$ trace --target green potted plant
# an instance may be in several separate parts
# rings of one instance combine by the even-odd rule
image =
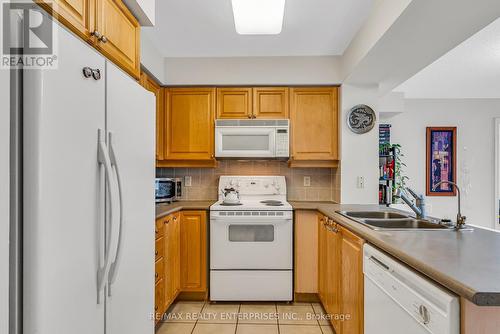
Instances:
[[[398,189],[406,187],[406,183],[409,179],[409,177],[405,175],[404,169],[408,166],[401,160],[405,156],[402,152],[402,148],[400,144],[393,144],[392,146],[394,153],[394,189],[393,194],[395,194]],[[393,196],[393,203],[401,203],[401,199]]]

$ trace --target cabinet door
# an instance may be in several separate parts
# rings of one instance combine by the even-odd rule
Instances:
[[[180,213],[175,213],[173,219],[173,233],[172,231],[173,243],[172,258],[171,262],[172,268],[173,287],[173,291],[174,299],[179,293],[181,288],[180,277],[180,260],[181,256],[180,251],[181,253],[180,244]]]
[[[207,288],[207,240],[206,211],[183,211],[181,214],[181,226],[180,230],[181,236],[181,285],[183,291],[196,292],[205,292]]]
[[[140,27],[138,22],[121,0],[96,0],[96,8],[95,31],[104,37],[100,38],[95,37],[95,45],[102,53],[135,78],[138,79],[140,75]]]
[[[326,281],[326,266],[327,262],[326,241],[326,235],[325,218],[322,214],[318,214],[318,292],[320,299],[325,307],[326,301],[326,289],[325,285]]]
[[[292,160],[338,160],[338,96],[336,87],[324,87],[320,88],[290,88],[290,96],[291,136]]]
[[[295,264],[295,293],[318,293],[318,225],[316,212],[307,210],[297,210],[295,213]]]
[[[165,252],[164,257],[165,261],[164,270],[164,277],[165,285],[164,292],[165,298],[164,296],[165,309],[169,306],[173,300],[172,287],[171,257],[172,239],[172,215],[168,215],[164,220],[165,232]]]
[[[332,315],[332,324],[337,331],[340,331],[340,323],[335,316],[341,313],[340,300],[341,272],[341,241],[342,239],[339,228],[334,222],[333,226],[329,226],[328,230],[327,245],[326,250],[328,255],[327,274],[327,297],[326,297],[328,308],[328,313]]]
[[[154,307],[155,317],[155,323],[158,323],[161,319],[166,310],[164,304],[165,306],[164,294],[165,296],[164,281],[162,278],[161,280],[157,281],[155,285],[155,303]]]
[[[252,88],[217,88],[217,119],[237,119],[252,118]]]
[[[362,263],[363,259],[363,251],[362,253],[363,240],[344,228],[341,228],[342,241],[341,244],[341,271],[342,275],[341,282],[341,313],[350,315],[350,319],[342,322],[342,328],[341,333],[358,334],[362,334],[364,329],[363,320],[364,315],[363,311],[364,307],[364,286],[363,267]]]
[[[38,4],[64,25],[85,40],[91,40],[91,27],[94,9],[94,0],[34,0]]]
[[[211,88],[171,88],[165,89],[166,103],[166,152],[165,159],[170,160],[214,160],[214,120],[215,98],[215,89]]]
[[[140,78],[140,84],[147,90],[155,94],[156,100],[156,160],[163,160],[164,156],[164,107],[163,90],[159,84],[152,78],[143,71]]]
[[[286,87],[259,87],[253,89],[253,114],[255,118],[266,119],[284,119],[288,118],[289,112],[289,89]]]

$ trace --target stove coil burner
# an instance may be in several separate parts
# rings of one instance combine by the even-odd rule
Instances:
[[[224,203],[224,202],[219,205],[224,206],[240,206],[244,204],[240,203]]]
[[[260,203],[265,204],[267,206],[282,206],[284,205],[281,201],[277,200],[263,200],[265,201],[261,201]]]

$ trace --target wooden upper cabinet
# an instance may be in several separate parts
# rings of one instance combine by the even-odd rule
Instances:
[[[84,40],[90,40],[93,27],[94,0],[36,0],[34,1],[43,8],[59,21]]]
[[[126,7],[121,0],[96,0],[95,39],[96,48],[135,78],[139,78],[140,74],[140,26],[136,19]]]
[[[363,240],[345,228],[341,227],[340,230],[342,235],[341,250],[341,285],[340,289],[341,297],[341,308],[339,311],[343,314],[350,314],[350,320],[342,322],[342,328],[341,333],[358,334],[362,334],[364,330],[364,288],[363,265]]]
[[[217,119],[235,119],[252,118],[252,88],[217,88]]]
[[[34,1],[47,11],[60,22],[80,37],[93,46],[109,59],[119,66],[133,77],[139,80],[140,74],[140,27],[137,20],[123,3],[122,0],[36,0]]]
[[[206,211],[183,211],[181,215],[180,234],[181,238],[180,242],[181,250],[181,285],[182,291],[195,292],[207,292],[207,232]]]
[[[321,87],[311,88],[290,88],[291,143],[292,155],[291,160],[300,161],[334,161],[339,159],[338,148],[338,87]]]
[[[166,127],[165,129],[166,139],[165,160],[214,160],[214,130],[215,88],[169,88],[164,90],[165,94],[166,114]]]
[[[253,88],[253,114],[254,118],[263,119],[286,119],[289,115],[289,89],[286,87],[259,87],[257,88]]]
[[[147,90],[155,94],[156,100],[156,160],[164,160],[164,128],[165,118],[163,89],[161,87],[156,81],[144,72],[142,72],[140,79],[140,84]]]

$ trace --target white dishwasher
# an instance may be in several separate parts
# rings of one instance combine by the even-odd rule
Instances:
[[[364,285],[365,291],[364,334],[459,334],[460,327],[459,302],[457,297],[418,274],[406,266],[366,243],[364,249]]]

